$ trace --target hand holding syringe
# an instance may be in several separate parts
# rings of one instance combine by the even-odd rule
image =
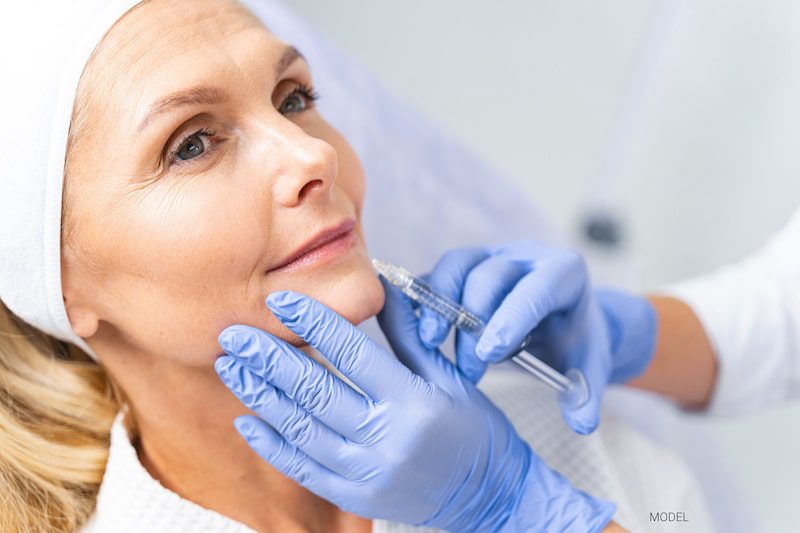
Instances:
[[[485,328],[485,323],[476,315],[462,306],[434,292],[428,284],[413,275],[407,270],[384,261],[373,260],[373,266],[387,281],[396,286],[411,299],[441,315],[456,328],[479,338]],[[557,391],[564,405],[571,408],[577,408],[585,404],[589,397],[587,383],[582,373],[576,369],[570,369],[565,376],[524,350],[528,348],[527,337],[518,348],[516,354],[511,357],[513,361]]]

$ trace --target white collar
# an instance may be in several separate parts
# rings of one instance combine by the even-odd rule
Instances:
[[[183,498],[162,485],[142,466],[123,422],[124,413],[120,413],[114,421],[111,431],[111,441],[108,460],[98,497],[95,511],[83,531],[87,533],[114,531],[147,531],[151,533],[190,531],[211,531],[223,533],[255,533],[252,529],[232,519]]]
[[[139,533],[143,531],[150,533],[212,532],[217,533],[256,533],[255,531],[235,520],[185,499],[162,485],[150,475],[141,463],[124,424],[124,413],[119,413],[112,426],[109,455],[94,514],[81,531],[85,533]],[[372,524],[372,533],[404,533],[412,531],[422,533],[435,530],[415,527],[375,519]]]

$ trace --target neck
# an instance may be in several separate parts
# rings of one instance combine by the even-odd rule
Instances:
[[[108,349],[93,346],[99,354],[110,354],[102,362],[126,394],[136,435],[136,445],[140,460],[149,473],[164,486],[186,499],[238,521],[258,531],[370,531],[372,522],[340,510],[282,475],[251,450],[232,425],[234,418],[249,412],[221,382],[211,366],[195,367],[175,363],[163,357],[154,357],[122,349],[118,346]]]

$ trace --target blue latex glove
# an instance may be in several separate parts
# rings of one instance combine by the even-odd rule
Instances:
[[[226,353],[214,365],[223,382],[258,416],[237,417],[235,426],[255,452],[288,477],[342,509],[364,516],[459,531],[598,531],[609,521],[615,506],[579,491],[535,456],[502,413],[437,350],[428,350],[417,340],[417,317],[410,301],[390,287],[379,321],[404,364],[330,309],[312,299],[294,292],[271,293],[266,303],[281,322],[324,355],[340,371],[365,393],[361,395],[339,378],[286,342],[255,328],[237,325],[225,329],[218,339]]]
[[[533,354],[560,371],[576,367],[583,372],[589,388],[589,401],[582,406],[574,409],[562,404],[562,414],[572,429],[583,434],[593,431],[599,422],[602,395],[609,382],[622,383],[642,373],[651,360],[655,345],[656,313],[647,299],[612,290],[593,291],[583,258],[574,251],[550,247],[534,241],[522,241],[499,247],[457,249],[445,254],[426,278],[434,290],[462,304],[488,322],[480,340],[458,331],[456,338],[457,365],[467,378],[476,383],[485,371],[487,363],[495,363],[507,359],[529,334],[533,332],[529,345]],[[438,347],[448,335],[450,324],[433,311],[422,309],[418,335],[427,347]]]

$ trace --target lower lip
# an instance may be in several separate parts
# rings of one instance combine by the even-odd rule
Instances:
[[[287,272],[303,268],[321,263],[331,259],[349,250],[356,242],[355,234],[352,230],[322,245],[301,256],[289,263],[269,272]]]

